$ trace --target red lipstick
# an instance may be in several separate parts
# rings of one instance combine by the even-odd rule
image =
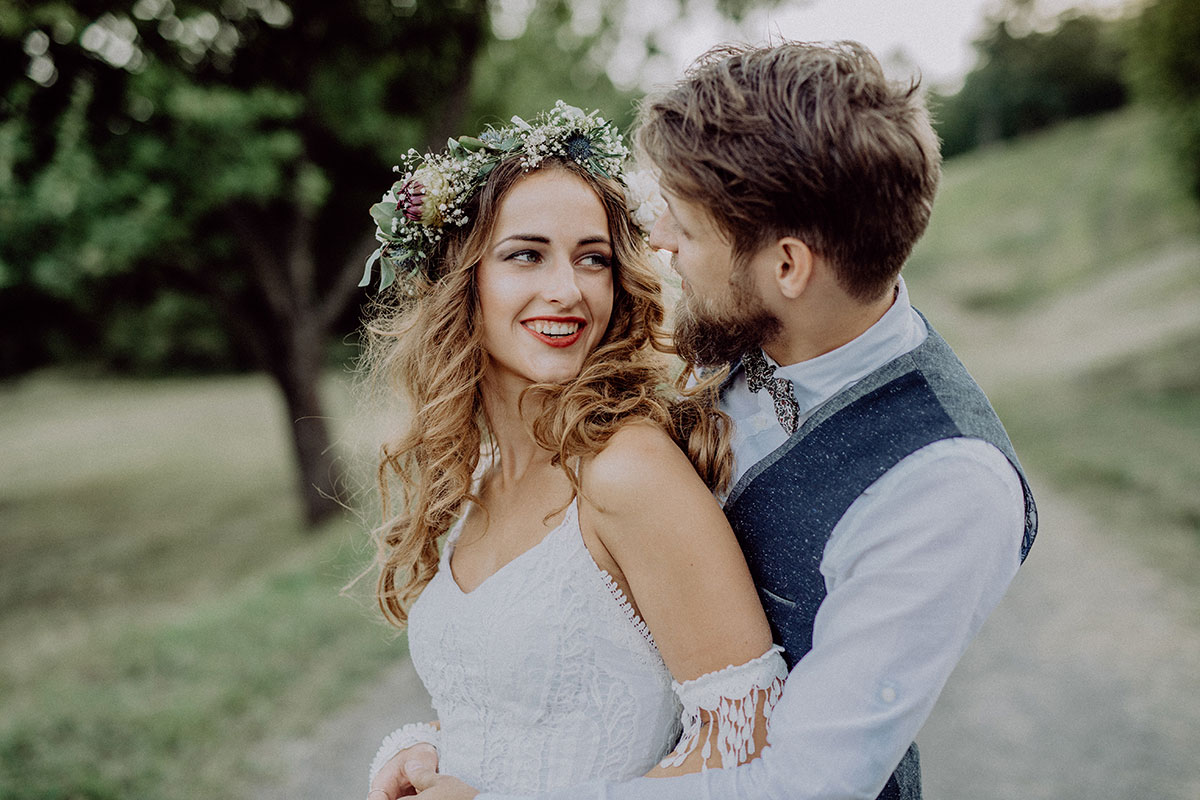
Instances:
[[[550,347],[563,348],[570,347],[580,339],[587,324],[585,320],[579,317],[541,316],[520,321],[522,325],[533,337]],[[577,328],[571,333],[554,333],[536,330],[538,323],[576,324]]]

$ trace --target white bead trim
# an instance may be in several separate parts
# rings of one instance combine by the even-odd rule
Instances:
[[[368,788],[373,783],[376,777],[385,764],[401,751],[417,744],[426,743],[438,749],[440,738],[440,730],[431,723],[410,723],[394,731],[385,737],[370,767],[369,773]]]
[[[649,644],[657,649],[654,639],[645,621],[638,615],[625,593],[607,570],[599,569],[600,574],[604,580],[606,586],[622,611],[638,633],[642,635]]]

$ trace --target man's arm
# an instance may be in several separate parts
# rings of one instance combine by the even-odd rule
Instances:
[[[1024,507],[1019,478],[1002,454],[992,446],[976,440],[950,440],[932,444],[905,459],[856,500],[835,529],[821,564],[829,592],[817,615],[812,649],[793,669],[771,719],[770,741],[761,758],[743,766],[666,779],[642,779],[622,784],[595,782],[542,796],[539,800],[715,800],[742,799],[814,800],[876,797],[926,718],[955,664],[1016,573],[1024,522]],[[511,796],[485,793],[478,800],[518,800]]]

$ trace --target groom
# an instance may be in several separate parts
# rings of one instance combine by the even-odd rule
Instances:
[[[914,739],[959,657],[1012,580],[1036,533],[1036,509],[1019,462],[994,411],[949,347],[912,307],[899,271],[928,222],[941,167],[938,142],[916,87],[890,85],[873,55],[857,44],[820,45],[785,43],[761,49],[725,48],[710,52],[677,86],[645,103],[637,143],[658,170],[669,209],[651,233],[651,245],[670,252],[684,287],[675,330],[679,352],[697,366],[735,364],[722,393],[722,406],[735,422],[736,482],[725,503],[791,672],[771,720],[769,748],[747,765],[679,777],[574,787],[548,797],[622,800],[920,798],[920,772]],[[412,783],[438,797],[475,797],[475,792],[454,779],[414,765]]]

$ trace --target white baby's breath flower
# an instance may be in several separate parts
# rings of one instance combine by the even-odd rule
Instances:
[[[561,101],[557,101],[556,106],[560,111],[562,116],[568,121],[577,122],[584,120],[587,116],[583,110],[577,107],[566,104]]]
[[[489,171],[505,157],[516,157],[524,170],[537,169],[547,158],[566,157],[599,174],[623,180],[622,168],[629,151],[619,132],[596,111],[588,113],[560,101],[553,108],[534,117],[530,123],[514,115],[511,126],[498,129],[489,128],[478,139],[463,136],[449,144],[445,152],[423,155],[411,147],[393,170],[405,176],[383,196],[382,204],[371,207],[377,222],[377,236],[382,248],[368,262],[366,280],[377,257],[390,269],[388,283],[394,273],[397,280],[406,280],[423,269],[427,254],[443,240],[443,228],[466,226],[471,220],[464,207],[484,182]],[[666,208],[651,176],[636,179],[638,200],[629,206],[638,224],[648,230]]]

